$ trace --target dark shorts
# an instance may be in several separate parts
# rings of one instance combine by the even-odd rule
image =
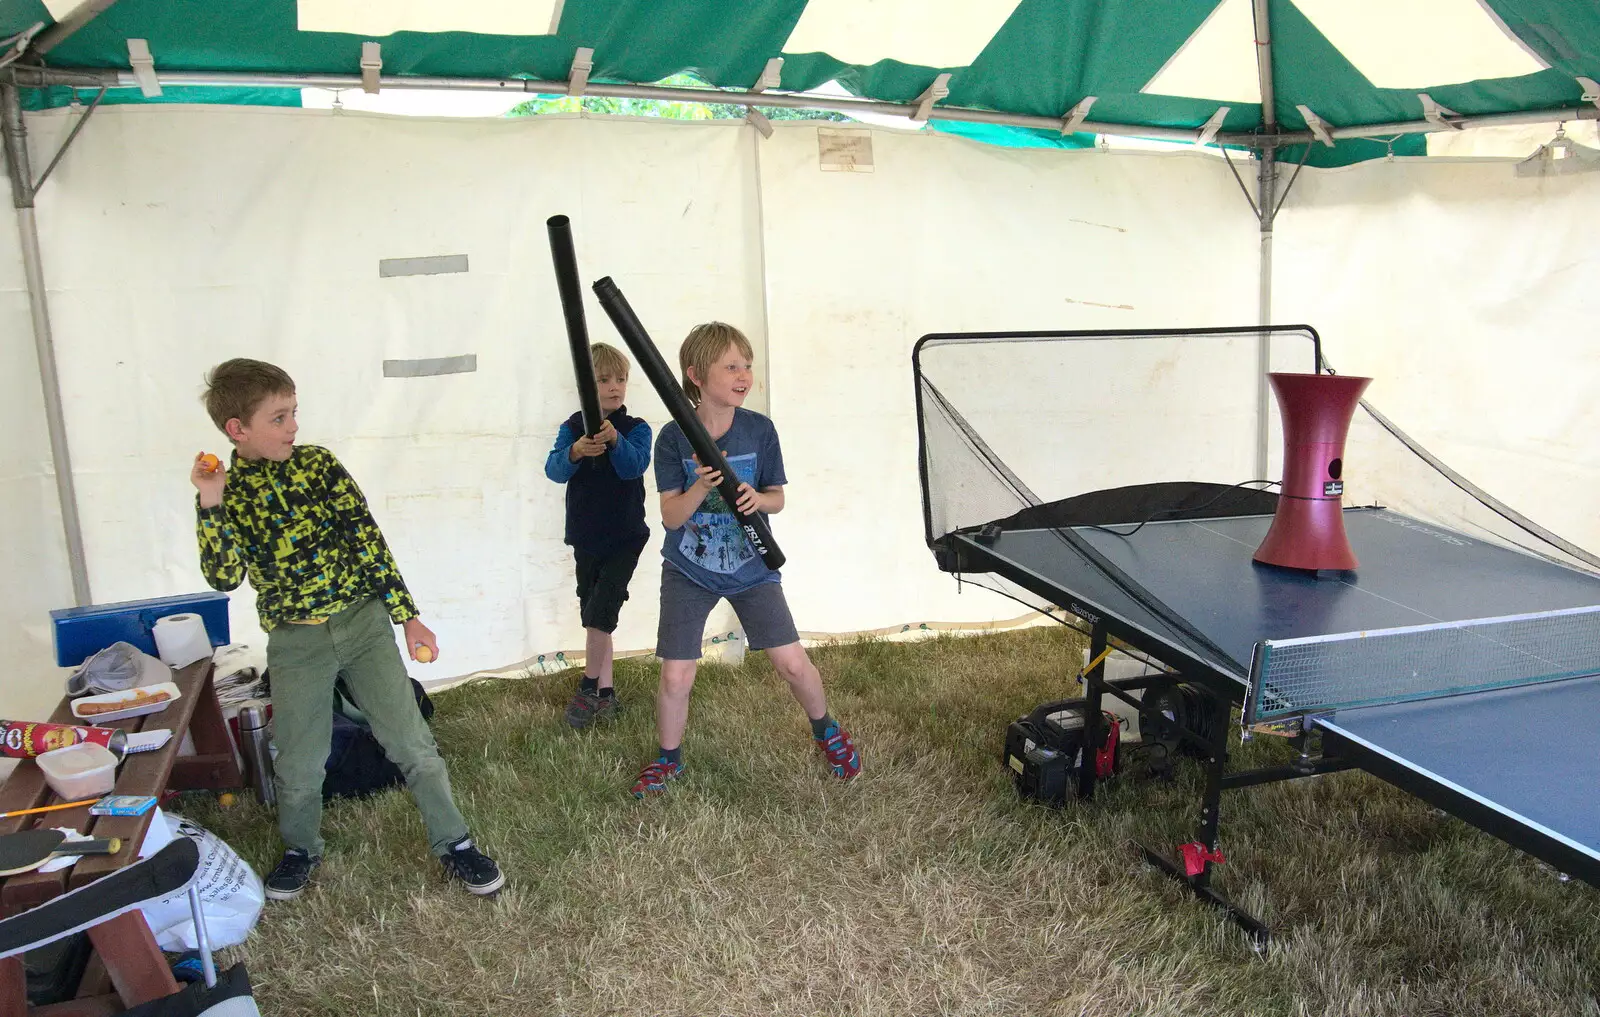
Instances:
[[[664,660],[695,660],[700,659],[706,621],[712,609],[723,596],[701,588],[671,565],[663,563],[658,631],[657,656]],[[750,650],[762,650],[796,643],[799,638],[780,583],[764,582],[749,590],[727,597],[739,620]]]
[[[582,623],[585,628],[611,633],[616,629],[622,604],[628,599],[628,585],[644,547],[640,546],[620,549],[606,555],[597,555],[575,548],[577,589]]]

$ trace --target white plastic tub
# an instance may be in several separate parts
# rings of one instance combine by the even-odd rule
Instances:
[[[37,762],[52,790],[64,800],[73,801],[96,797],[111,792],[114,788],[117,757],[105,747],[92,743],[79,743],[44,753],[37,757]]]

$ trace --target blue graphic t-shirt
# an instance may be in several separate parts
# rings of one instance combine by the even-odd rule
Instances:
[[[662,553],[667,562],[701,587],[724,596],[743,592],[763,582],[779,582],[780,574],[767,568],[748,542],[733,513],[716,490],[711,492],[681,529],[667,530]],[[787,484],[776,427],[763,414],[736,408],[732,425],[716,442],[738,479],[758,490]],[[662,428],[654,452],[654,472],[658,493],[687,491],[696,478],[692,447],[675,421]]]

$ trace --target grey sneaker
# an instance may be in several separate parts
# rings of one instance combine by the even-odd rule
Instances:
[[[312,873],[320,864],[321,858],[300,849],[287,849],[277,867],[272,871],[264,882],[265,895],[270,899],[282,901],[294,899],[301,895],[307,887]]]
[[[616,718],[620,710],[620,704],[615,692],[610,696],[603,697],[597,694],[584,693],[580,688],[572,697],[565,712],[565,720],[573,729],[581,730],[595,724],[608,722]]]

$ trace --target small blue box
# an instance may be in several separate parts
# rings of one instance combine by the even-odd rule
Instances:
[[[158,655],[152,632],[156,619],[174,614],[194,613],[202,618],[213,647],[228,645],[230,634],[227,593],[213,591],[138,601],[51,610],[58,666],[74,667],[116,641],[126,642],[153,656]]]

